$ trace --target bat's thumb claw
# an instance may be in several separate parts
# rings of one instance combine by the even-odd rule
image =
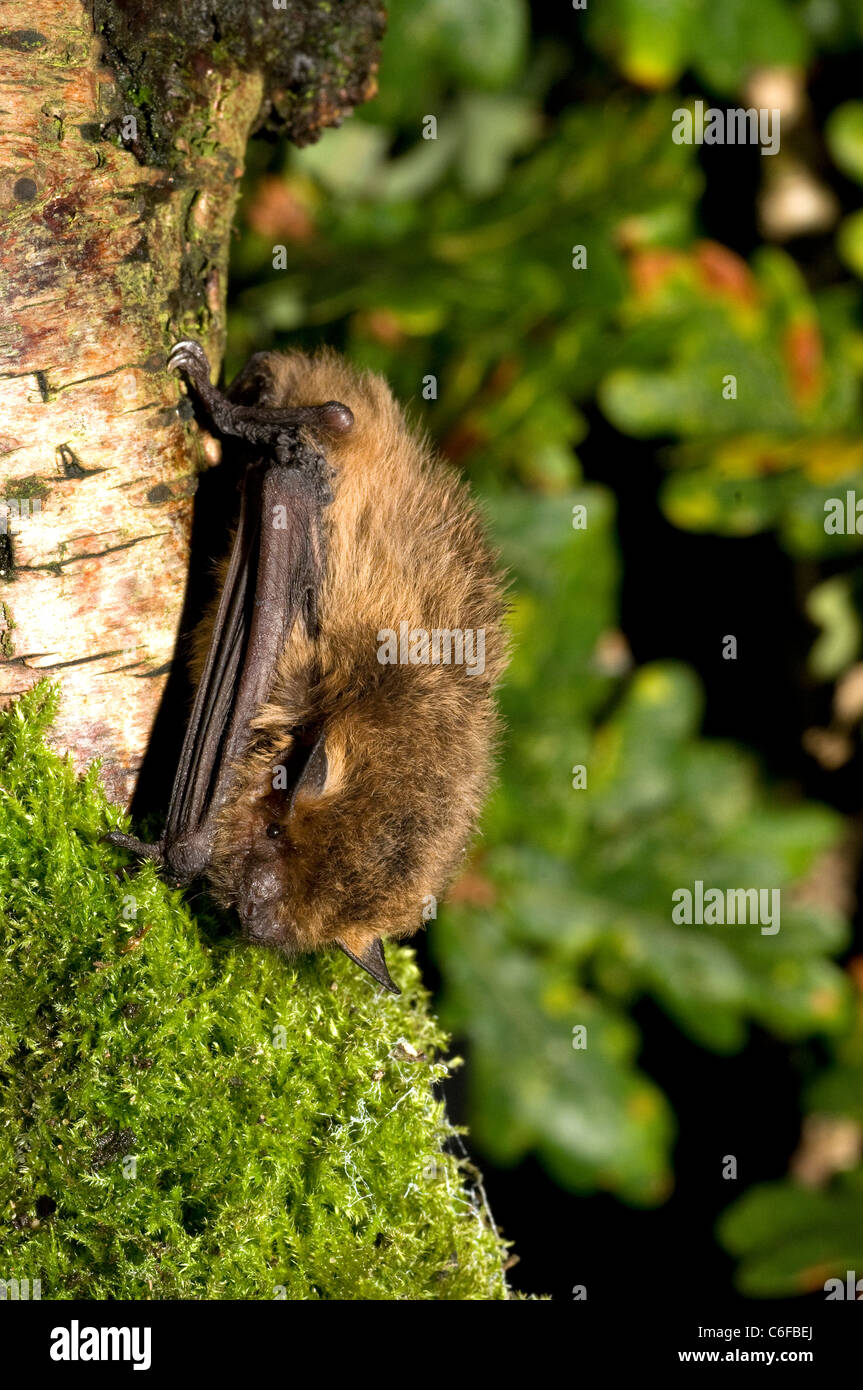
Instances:
[[[354,415],[350,408],[341,402],[332,400],[327,402],[319,408],[319,423],[321,428],[332,435],[339,435],[348,432],[354,424]]]

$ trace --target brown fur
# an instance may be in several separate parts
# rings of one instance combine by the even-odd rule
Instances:
[[[312,638],[299,619],[282,654],[269,700],[253,722],[254,739],[219,821],[211,877],[217,894],[226,905],[237,902],[237,883],[250,861],[276,870],[280,884],[277,927],[267,938],[287,950],[314,950],[338,939],[359,955],[376,935],[410,935],[422,922],[424,898],[440,895],[462,859],[489,783],[496,723],[493,690],[507,662],[502,583],[467,490],[408,427],[384,379],[356,371],[332,351],[310,359],[297,353],[268,359],[273,384],[265,396],[274,405],[315,405],[335,398],[352,408],[354,429],[326,447],[335,500],[324,510],[327,567],[319,601],[319,631]],[[380,665],[378,630],[395,629],[405,620],[411,629],[485,629],[485,672],[469,674],[464,665]],[[287,796],[273,791],[273,769],[286,762],[297,727],[324,731],[329,771],[321,791],[301,791],[289,816]],[[199,633],[198,652],[207,649],[210,620]],[[266,827],[281,826],[278,839],[267,838]]]

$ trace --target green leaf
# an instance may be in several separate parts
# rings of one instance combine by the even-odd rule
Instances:
[[[614,59],[627,79],[646,88],[666,89],[679,78],[689,61],[695,27],[699,18],[699,0],[610,0],[612,2],[588,8],[588,32],[596,45]]]
[[[859,211],[850,214],[841,221],[837,235],[837,248],[843,261],[858,277],[863,278],[863,211]]]
[[[527,57],[528,15],[526,0],[475,0],[469,5],[453,0],[391,0],[387,7],[387,30],[383,43],[377,100],[361,110],[362,120],[418,128],[423,116],[431,114],[441,119],[448,86],[454,81],[470,90],[497,91],[518,80]]]
[[[429,8],[428,21],[435,26],[438,37],[438,49],[453,76],[465,84],[497,90],[515,79],[525,60],[528,25],[528,12],[524,0],[473,0],[467,5],[460,0],[435,0]]]
[[[850,666],[860,649],[861,639],[861,620],[853,604],[850,583],[846,578],[838,577],[823,582],[812,590],[805,604],[808,617],[823,630],[810,651],[809,664],[812,674],[821,680],[834,679]]]
[[[763,67],[801,67],[807,60],[809,48],[805,31],[794,10],[783,0],[761,0],[754,6],[747,0],[723,0],[720,5],[711,0],[701,0],[699,19],[693,30],[691,58],[696,72],[710,89],[730,95],[740,91],[747,78],[756,70]]]
[[[844,1284],[847,1270],[863,1270],[863,1168],[836,1180],[828,1190],[818,1191],[787,1183],[762,1184],[749,1191],[724,1213],[718,1225],[718,1236],[725,1246],[742,1261],[735,1279],[741,1292],[751,1297],[780,1297],[823,1289],[827,1279],[839,1278]]]
[[[637,1036],[623,1017],[576,987],[566,969],[534,961],[528,954],[506,946],[503,924],[486,912],[481,922],[450,909],[437,924],[435,947],[448,967],[444,1017],[471,1040],[470,1095],[476,1136],[498,1163],[512,1163],[534,1147],[559,1182],[581,1191],[598,1184],[621,1191],[632,1201],[651,1203],[666,1195],[670,1182],[666,1156],[672,1133],[669,1107],[655,1087],[630,1067]],[[586,1028],[585,1047],[574,1048],[574,1029]],[[481,997],[494,998],[494,1008],[476,1009]]]
[[[773,66],[802,66],[810,50],[805,29],[795,12],[782,0],[763,0],[756,8],[744,0],[725,0],[719,5],[710,0],[606,0],[602,6],[590,7],[587,31],[596,47],[613,59],[627,80],[648,88],[666,88],[677,82],[689,66],[710,89],[727,94],[738,92],[755,68]]]
[[[858,182],[863,183],[863,101],[849,101],[834,110],[829,117],[825,127],[825,136],[830,153],[839,168],[846,174]]]

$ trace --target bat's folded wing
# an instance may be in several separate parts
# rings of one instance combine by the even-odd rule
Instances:
[[[176,771],[163,838],[153,846],[116,832],[104,837],[112,843],[162,864],[172,878],[183,884],[205,873],[211,858],[216,818],[229,795],[237,764],[249,747],[252,721],[271,692],[279,659],[299,614],[314,628],[317,592],[323,575],[321,511],[330,499],[326,461],[302,432],[309,428],[323,438],[349,430],[354,418],[346,406],[332,400],[320,406],[276,410],[229,401],[210,385],[208,363],[198,344],[183,342],[173,350],[171,364],[182,369],[198,397],[205,403],[221,434],[243,438],[253,452],[244,477],[239,521],[207,653]]]

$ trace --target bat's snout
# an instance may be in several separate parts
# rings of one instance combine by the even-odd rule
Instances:
[[[237,908],[244,934],[250,941],[261,942],[272,941],[279,931],[278,909],[283,891],[282,884],[276,871],[272,867],[258,865],[253,867],[243,885],[238,899]]]

